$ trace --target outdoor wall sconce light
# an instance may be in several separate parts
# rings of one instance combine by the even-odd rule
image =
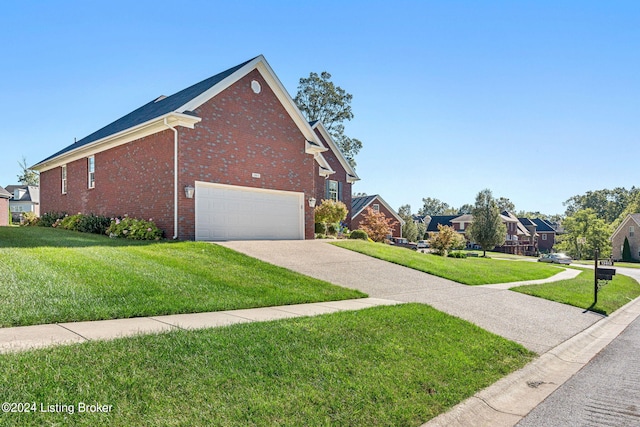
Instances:
[[[191,199],[194,197],[195,188],[193,186],[189,185],[187,185],[184,189],[186,198]]]
[[[309,206],[310,208],[314,208],[316,204],[316,199],[313,197],[312,197],[308,199]]]

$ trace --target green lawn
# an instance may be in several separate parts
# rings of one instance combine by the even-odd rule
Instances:
[[[558,267],[545,264],[524,261],[520,262],[508,260],[501,260],[486,258],[476,258],[472,257],[464,259],[447,258],[431,254],[425,254],[398,247],[377,243],[372,243],[359,240],[343,240],[332,243],[340,247],[356,251],[367,255],[461,283],[469,285],[479,285],[541,279],[553,276],[561,271]]]
[[[103,414],[73,413],[0,413],[0,424],[8,426],[63,425],[92,426],[110,425],[127,426],[183,425],[250,426],[418,426],[530,361],[535,355],[519,345],[485,331],[472,324],[418,303],[271,322],[235,325],[223,328],[142,336],[111,341],[101,341],[0,356],[0,384],[3,402],[34,402],[39,412],[40,405],[71,404],[77,410],[78,402],[112,405],[111,412]]]
[[[584,270],[579,276],[573,279],[538,285],[529,285],[516,287],[511,290],[567,304],[605,314],[610,314],[627,303],[640,296],[640,284],[630,277],[618,274],[598,292],[598,304],[592,307],[594,299],[594,270]]]
[[[50,228],[32,227],[0,227],[0,327],[37,324],[223,310],[357,298],[365,296],[362,292],[343,288],[265,263],[220,246],[201,242],[135,242]]]

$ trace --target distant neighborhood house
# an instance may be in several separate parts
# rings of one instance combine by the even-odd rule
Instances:
[[[351,229],[358,229],[363,220],[367,208],[371,208],[374,212],[382,212],[386,218],[391,218],[395,220],[395,225],[392,230],[391,237],[402,237],[402,227],[405,222],[391,206],[379,195],[370,195],[366,196],[353,197],[352,201],[351,222]]]
[[[38,186],[22,185],[10,185],[5,187],[6,191],[12,195],[9,201],[9,208],[12,216],[12,220],[17,223],[20,222],[22,215],[27,212],[31,212],[38,216],[40,215],[40,191]]]
[[[623,260],[624,241],[627,239],[630,247],[630,258],[635,261],[640,261],[640,213],[636,213],[634,214],[629,214],[616,229],[610,238],[612,245],[612,258],[617,261]]]
[[[527,218],[518,218],[510,212],[504,211],[500,215],[501,220],[506,226],[505,244],[492,249],[498,252],[522,255],[534,255],[540,252],[550,252],[554,246],[556,232],[552,225],[545,220],[537,218],[532,220]],[[427,233],[431,235],[438,232],[438,225],[445,226],[450,226],[467,238],[469,248],[474,247],[475,243],[471,241],[466,233],[469,227],[473,222],[473,215],[469,214],[462,215],[428,216],[424,217],[428,220],[427,227]],[[539,227],[542,232],[537,231]]]

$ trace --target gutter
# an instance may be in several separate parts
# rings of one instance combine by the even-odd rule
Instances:
[[[178,237],[178,132],[176,128],[168,124],[167,118],[165,116],[164,121],[164,125],[166,126],[174,132],[174,233],[173,240],[176,240]]]

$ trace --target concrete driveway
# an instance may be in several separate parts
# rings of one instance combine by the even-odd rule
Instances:
[[[464,285],[337,247],[321,240],[300,241],[248,241],[222,242],[218,244],[273,264],[342,286],[360,290],[372,297],[390,299],[405,302],[418,302],[427,304],[437,309],[472,322],[485,329],[516,342],[539,354],[544,353],[600,320],[603,316],[574,307],[541,299],[494,287],[472,286]]]

